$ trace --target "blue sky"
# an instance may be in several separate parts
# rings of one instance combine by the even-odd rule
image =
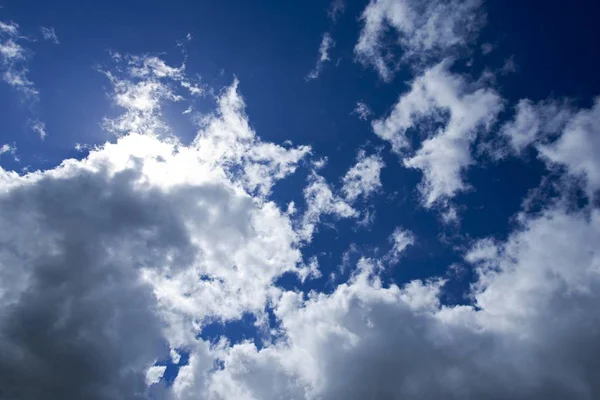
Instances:
[[[589,357],[598,347],[600,203],[600,63],[596,17],[600,7],[592,1],[560,2],[413,0],[277,2],[20,1],[0,2],[0,220],[6,228],[0,239],[0,299],[9,306],[0,316],[0,379],[0,397],[29,399],[50,392],[58,398],[256,399],[403,398],[598,398],[598,362]]]

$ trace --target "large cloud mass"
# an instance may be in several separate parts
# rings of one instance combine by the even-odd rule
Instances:
[[[195,116],[196,136],[186,144],[164,119],[166,102],[192,104],[190,98],[215,94],[187,75],[185,64],[173,68],[158,57],[111,54],[118,66],[102,70],[111,84],[110,98],[122,113],[104,120],[104,128],[115,135],[114,140],[92,148],[82,160],[69,159],[50,169],[19,174],[0,168],[0,393],[0,399],[251,399],[595,399],[600,397],[600,211],[596,202],[600,185],[599,142],[600,102],[579,110],[567,102],[521,100],[512,119],[497,128],[502,157],[522,156],[527,148],[536,153],[558,192],[530,213],[525,206],[504,236],[470,239],[457,251],[474,274],[463,305],[449,304],[444,299],[448,275],[395,283],[387,279],[392,268],[402,268],[411,248],[424,245],[412,228],[392,226],[382,247],[361,255],[335,284],[322,290],[301,285],[323,276],[313,245],[322,225],[368,214],[369,202],[387,190],[380,175],[385,165],[382,148],[369,155],[363,149],[336,181],[325,178],[324,162],[306,162],[314,151],[308,146],[264,142],[251,126],[237,80],[214,96],[216,110]],[[363,26],[355,52],[364,64],[373,64],[385,80],[395,71],[380,40],[387,26],[392,27],[405,52],[402,60],[423,67],[388,113],[372,122],[373,132],[389,145],[404,167],[420,170],[419,200],[426,209],[448,204],[469,188],[464,172],[477,163],[476,144],[488,140],[506,103],[487,79],[454,72],[447,54],[465,48],[483,21],[479,1],[370,1],[363,13]],[[22,68],[16,23],[0,23],[0,53],[4,72]],[[223,335],[205,339],[207,328],[241,321],[250,314],[257,337],[238,341]],[[276,183],[304,167],[307,182],[297,192],[299,203],[275,201]],[[573,176],[585,202],[573,202],[568,181]],[[428,66],[424,52],[444,59]],[[163,377],[174,363],[179,369],[169,381]],[[280,277],[296,278],[293,285],[278,284]]]

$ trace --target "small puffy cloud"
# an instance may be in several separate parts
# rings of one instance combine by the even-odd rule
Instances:
[[[15,153],[17,149],[15,145],[6,144],[2,144],[4,145],[0,146],[0,155],[10,153],[10,154],[14,154]]]
[[[465,47],[476,35],[484,20],[481,10],[481,0],[454,1],[436,0],[427,1],[411,0],[371,0],[360,17],[364,24],[354,50],[358,60],[363,64],[374,67],[384,81],[391,80],[398,66],[398,61],[393,58],[393,49],[386,46],[384,36],[390,27],[397,36],[397,43],[402,49],[402,60],[407,62],[429,60],[450,55],[453,51]]]
[[[304,189],[304,196],[306,203],[306,209],[301,219],[298,231],[303,240],[310,242],[312,240],[313,234],[321,220],[321,216],[330,215],[336,218],[353,218],[358,216],[359,214],[351,205],[340,196],[334,193],[330,186],[323,177],[313,172],[309,178],[309,183]]]
[[[55,44],[60,44],[60,42],[57,36],[53,27],[41,27],[40,29],[43,39],[47,41],[50,41]]]
[[[402,254],[408,246],[414,245],[415,241],[415,238],[413,233],[400,227],[397,227],[389,238],[389,240],[392,244],[392,248],[389,252],[387,257],[393,261],[393,262],[397,262]]]
[[[330,61],[329,53],[331,48],[335,46],[335,42],[329,32],[326,32],[323,36],[320,44],[319,51],[319,57],[315,66],[309,73],[306,77],[306,81],[311,80],[318,78],[326,62]]]
[[[385,165],[381,157],[375,154],[367,156],[365,152],[361,150],[357,157],[357,163],[348,170],[342,179],[343,184],[342,189],[346,200],[351,203],[355,201],[361,197],[366,199],[372,194],[380,189],[382,185],[380,179],[380,174],[381,170]]]
[[[413,81],[409,92],[401,95],[388,117],[371,122],[373,129],[378,136],[391,144],[392,150],[401,156],[406,167],[419,169],[423,172],[424,178],[420,186],[424,206],[428,207],[452,197],[458,192],[467,188],[462,176],[464,170],[473,163],[471,147],[480,130],[488,130],[503,107],[503,100],[494,90],[479,83],[471,83],[463,76],[448,71],[451,62],[447,60],[427,70]],[[407,134],[409,129],[419,128],[421,135],[428,135],[414,155],[409,155],[412,146]],[[436,128],[441,124],[443,128]]]
[[[160,380],[163,376],[166,369],[166,366],[153,366],[148,369],[148,370],[146,374],[146,384],[149,386],[159,382]]]

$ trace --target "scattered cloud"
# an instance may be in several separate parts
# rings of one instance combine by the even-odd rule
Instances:
[[[299,234],[303,240],[310,242],[317,227],[321,221],[321,217],[325,215],[330,215],[336,218],[355,218],[360,214],[352,206],[341,197],[333,192],[330,186],[323,177],[313,172],[309,178],[309,183],[304,189],[304,197],[307,205],[306,210],[302,216],[298,230]]]
[[[400,227],[397,227],[389,238],[389,240],[392,244],[392,249],[388,253],[386,257],[394,263],[398,262],[402,254],[408,246],[414,245],[415,241],[415,238],[413,233]]]
[[[28,72],[27,62],[31,55],[31,51],[25,48],[19,43],[23,38],[19,31],[19,25],[13,22],[4,22],[0,21],[0,59],[1,67],[0,71],[5,82],[29,98],[36,99],[39,93],[35,87],[33,82],[27,77]]]
[[[344,13],[346,5],[344,0],[332,0],[332,1],[329,8],[327,13],[329,17],[334,23],[337,21],[338,17],[342,15]]]
[[[420,169],[425,175],[420,187],[424,207],[431,207],[437,203],[451,198],[458,192],[467,188],[462,176],[464,169],[473,163],[471,147],[480,130],[488,130],[503,107],[503,100],[494,90],[479,83],[470,83],[467,78],[449,71],[450,61],[446,60],[428,69],[424,73],[413,80],[410,91],[402,95],[387,117],[372,122],[373,130],[378,136],[391,144],[393,151],[401,156],[405,167]],[[416,153],[409,155],[412,145],[407,132],[418,127],[420,135],[427,135]]]
[[[314,69],[310,71],[306,77],[306,81],[311,80],[318,78],[326,62],[330,61],[329,51],[335,46],[335,42],[329,32],[327,32],[323,35],[319,50],[319,57],[316,65]]]
[[[361,150],[357,157],[357,163],[349,169],[342,179],[343,184],[342,191],[346,200],[351,203],[356,201],[361,197],[365,199],[375,192],[379,190],[382,186],[380,179],[380,174],[381,170],[385,165],[381,157],[376,154],[367,156],[365,151]]]
[[[57,36],[53,27],[41,27],[40,29],[43,39],[47,41],[50,41],[55,44],[60,44],[60,42]]]
[[[486,42],[481,45],[481,51],[483,55],[486,55],[490,53],[494,50],[494,45],[491,44]]]
[[[365,121],[373,114],[372,110],[369,107],[365,102],[361,100],[356,103],[356,107],[353,111],[354,114],[358,115],[359,119]]]
[[[359,39],[354,50],[357,58],[364,66],[373,66],[384,81],[391,81],[401,62],[414,62],[418,64],[428,60],[438,60],[466,47],[474,38],[485,21],[485,17],[481,10],[482,0],[453,1],[437,0],[428,1],[410,0],[371,0],[363,12],[361,18],[363,25]],[[394,45],[388,45],[383,35],[391,28],[397,36],[396,42],[402,49],[402,59],[396,58],[393,53]]]
[[[506,58],[504,63],[501,69],[500,70],[501,75],[505,75],[517,72],[517,64],[514,59],[514,56],[510,56],[512,57]]]
[[[12,155],[15,161],[19,161],[19,157],[17,155],[17,148],[15,144],[11,144],[13,145],[6,143],[1,146],[0,147],[0,157],[4,155],[8,154]]]
[[[46,127],[44,122],[38,120],[31,122],[31,130],[37,134],[38,134],[41,140],[45,139],[47,135]]]

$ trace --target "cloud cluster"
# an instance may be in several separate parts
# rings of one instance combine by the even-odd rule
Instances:
[[[381,138],[389,142],[393,151],[401,156],[406,167],[419,169],[424,173],[424,179],[420,187],[425,207],[430,207],[443,200],[451,198],[458,192],[466,188],[462,175],[465,169],[473,163],[471,148],[480,131],[487,131],[496,119],[503,106],[503,100],[495,91],[478,82],[472,83],[466,77],[449,72],[450,61],[446,60],[428,69],[413,80],[410,91],[401,95],[388,116],[372,122],[373,131]],[[411,154],[412,143],[408,133],[412,131],[416,140],[420,137],[416,135],[416,130],[424,139],[416,153]]]
[[[265,197],[273,183],[291,173],[310,148],[286,148],[259,140],[248,125],[236,82],[219,97],[219,112],[207,117],[193,144],[187,146],[153,131],[152,126],[163,127],[159,103],[164,100],[158,69],[153,66],[148,79],[139,82],[132,88],[112,75],[115,101],[125,108],[125,115],[135,114],[143,133],[131,128],[116,141],[94,149],[83,161],[67,160],[55,169],[22,174],[0,170],[2,211],[0,215],[3,225],[16,227],[0,234],[0,298],[5,306],[0,314],[1,398],[35,399],[51,393],[58,398],[147,398],[147,383],[159,380],[160,369],[147,370],[172,347],[190,346],[208,321],[240,318],[244,312],[264,313],[273,280],[285,272],[301,273],[301,255],[296,245],[300,239],[287,215]],[[144,69],[130,72],[144,76]],[[176,71],[163,68],[170,76]],[[159,90],[141,90],[150,86]]]
[[[600,249],[600,211],[593,201],[575,207],[566,192],[534,213],[521,212],[504,239],[478,238],[459,251],[476,276],[467,291],[468,305],[444,304],[445,279],[437,277],[394,284],[382,278],[420,238],[406,228],[396,227],[380,258],[362,256],[355,264],[345,259],[349,277],[329,291],[288,289],[274,283],[287,273],[302,281],[322,276],[318,259],[304,254],[322,223],[365,215],[364,202],[383,189],[380,175],[384,165],[381,155],[362,152],[334,186],[317,172],[324,159],[312,162],[298,213],[292,202],[284,212],[271,196],[276,183],[294,173],[311,154],[311,147],[264,142],[251,126],[237,79],[214,97],[216,109],[200,118],[195,139],[185,145],[172,131],[163,114],[165,102],[184,102],[208,92],[199,82],[188,78],[185,63],[175,68],[153,55],[133,56],[113,54],[114,68],[103,71],[112,85],[109,96],[122,113],[103,125],[117,136],[79,160],[70,159],[51,169],[20,174],[0,169],[0,226],[0,266],[0,398],[13,399],[262,399],[594,399],[600,397]],[[384,80],[389,80],[396,68],[381,39],[390,26],[404,51],[403,59],[423,67],[387,115],[372,122],[373,131],[390,145],[405,167],[419,169],[424,175],[419,188],[425,208],[445,204],[469,186],[462,175],[474,162],[473,148],[481,133],[490,131],[506,102],[485,81],[451,71],[452,60],[428,61],[465,47],[481,23],[480,1],[372,0],[363,12],[364,26],[355,50],[362,62],[374,65]],[[581,178],[589,200],[600,190],[599,138],[600,99],[587,109],[576,109],[565,103],[520,101],[513,119],[498,129],[514,155],[533,147],[549,169]],[[261,340],[201,339],[207,325],[241,320],[243,315],[252,315]],[[25,60],[16,23],[0,23],[3,67],[14,70]],[[170,387],[162,377],[168,368],[157,360],[183,363],[182,353],[190,354]],[[4,144],[0,154],[14,153],[16,146]]]
[[[423,1],[415,0],[371,0],[363,12],[361,18],[364,24],[354,50],[358,60],[363,64],[374,67],[384,81],[390,81],[401,62],[415,63],[419,64],[451,55],[456,51],[466,47],[477,34],[485,19],[481,9],[481,0],[454,1],[438,0]],[[385,40],[389,28],[393,31],[396,42],[401,47],[402,55],[400,60],[394,55],[395,45]]]
[[[280,321],[283,338],[260,350],[251,343],[237,344],[221,353],[223,368],[209,375],[207,366],[190,365],[179,383],[186,388],[192,385],[185,380],[193,376],[208,376],[203,385],[207,398],[275,399],[284,397],[294,399],[365,399],[507,398],[524,399],[595,398],[600,392],[595,354],[598,344],[598,287],[600,280],[596,243],[600,237],[600,214],[595,210],[588,216],[558,208],[548,208],[541,216],[524,219],[522,226],[503,243],[486,240],[476,243],[465,258],[476,266],[478,278],[471,291],[475,306],[442,306],[440,297],[443,281],[414,281],[402,286],[384,286],[376,273],[382,268],[375,259],[361,259],[352,277],[330,294],[314,293],[306,299],[301,293],[282,292],[276,300],[275,314]],[[574,247],[565,235],[569,235],[579,245]]]
[[[31,51],[21,45],[21,42],[26,39],[20,34],[19,25],[11,21],[0,21],[0,71],[5,82],[23,94],[30,98],[37,98],[38,92],[34,84],[27,76],[28,72],[27,61],[31,56]]]

